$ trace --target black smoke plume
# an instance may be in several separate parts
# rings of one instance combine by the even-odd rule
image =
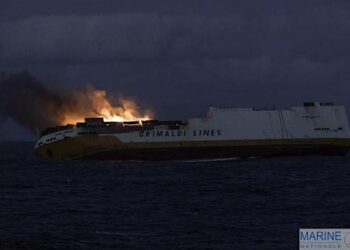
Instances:
[[[21,72],[23,73],[9,74],[2,74],[0,81],[0,115],[4,118],[8,117],[12,118],[19,123],[29,128],[33,131],[36,132],[50,126],[57,124],[62,117],[60,110],[64,103],[68,101],[65,97],[45,87],[38,79],[27,72]]]
[[[2,74],[0,77],[0,119],[11,118],[20,124],[29,128],[36,133],[50,126],[63,125],[67,123],[73,123],[77,121],[82,121],[84,117],[95,116],[100,116],[109,118],[117,115],[127,119],[146,119],[151,116],[149,112],[139,112],[140,109],[133,100],[108,96],[104,90],[97,90],[88,84],[84,89],[77,89],[66,91],[49,89],[37,78],[27,72],[12,74]],[[115,105],[117,106],[112,105],[112,100]]]

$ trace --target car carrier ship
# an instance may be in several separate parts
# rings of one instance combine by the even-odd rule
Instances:
[[[73,125],[59,126],[44,130],[35,146],[36,155],[51,160],[86,159],[131,160],[158,160],[181,159],[192,159],[264,157],[294,155],[346,155],[350,147],[350,132],[345,108],[332,103],[306,102],[303,106],[290,108],[282,110],[259,110],[252,108],[220,108],[210,107],[206,117],[170,121],[148,120],[121,122],[112,122],[106,121],[102,118],[86,118],[84,122]]]

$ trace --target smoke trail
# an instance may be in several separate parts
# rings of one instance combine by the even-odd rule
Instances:
[[[0,112],[3,117],[10,117],[21,124],[31,129],[32,131],[41,130],[48,126],[56,124],[59,120],[61,115],[59,111],[65,101],[63,97],[49,90],[38,80],[27,72],[8,75],[3,76],[0,82]]]
[[[19,123],[29,128],[35,133],[50,126],[61,125],[68,123],[74,123],[90,116],[101,116],[110,119],[116,118],[129,120],[136,119],[148,119],[150,116],[149,112],[141,112],[136,103],[131,100],[120,98],[116,99],[118,106],[113,106],[110,99],[105,91],[95,89],[91,86],[87,86],[83,89],[77,89],[69,91],[56,91],[49,89],[39,80],[27,72],[0,76],[0,117],[10,117]]]

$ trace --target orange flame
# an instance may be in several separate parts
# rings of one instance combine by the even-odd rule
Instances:
[[[102,117],[106,121],[110,121],[119,122],[126,121],[149,120],[152,118],[152,112],[150,111],[142,112],[138,105],[132,100],[123,98],[118,98],[118,106],[113,106],[109,99],[105,90],[97,90],[89,85],[84,92],[80,92],[76,93],[73,99],[75,103],[71,103],[63,108],[63,113],[61,116],[60,124],[75,124],[78,122],[83,122],[85,117]]]

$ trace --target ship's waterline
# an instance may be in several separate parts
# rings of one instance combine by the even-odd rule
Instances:
[[[49,129],[40,137],[35,147],[36,153],[43,158],[56,160],[69,159],[112,159],[131,160],[135,159],[156,160],[206,158],[269,156],[319,154],[326,155],[345,155],[350,147],[350,133],[345,108],[328,103],[306,103],[301,107],[294,107],[282,110],[226,109],[210,108],[206,118],[194,118],[183,121],[161,121],[155,120],[128,122],[106,122],[99,118],[88,118],[85,123],[79,123],[75,126],[58,127]]]

